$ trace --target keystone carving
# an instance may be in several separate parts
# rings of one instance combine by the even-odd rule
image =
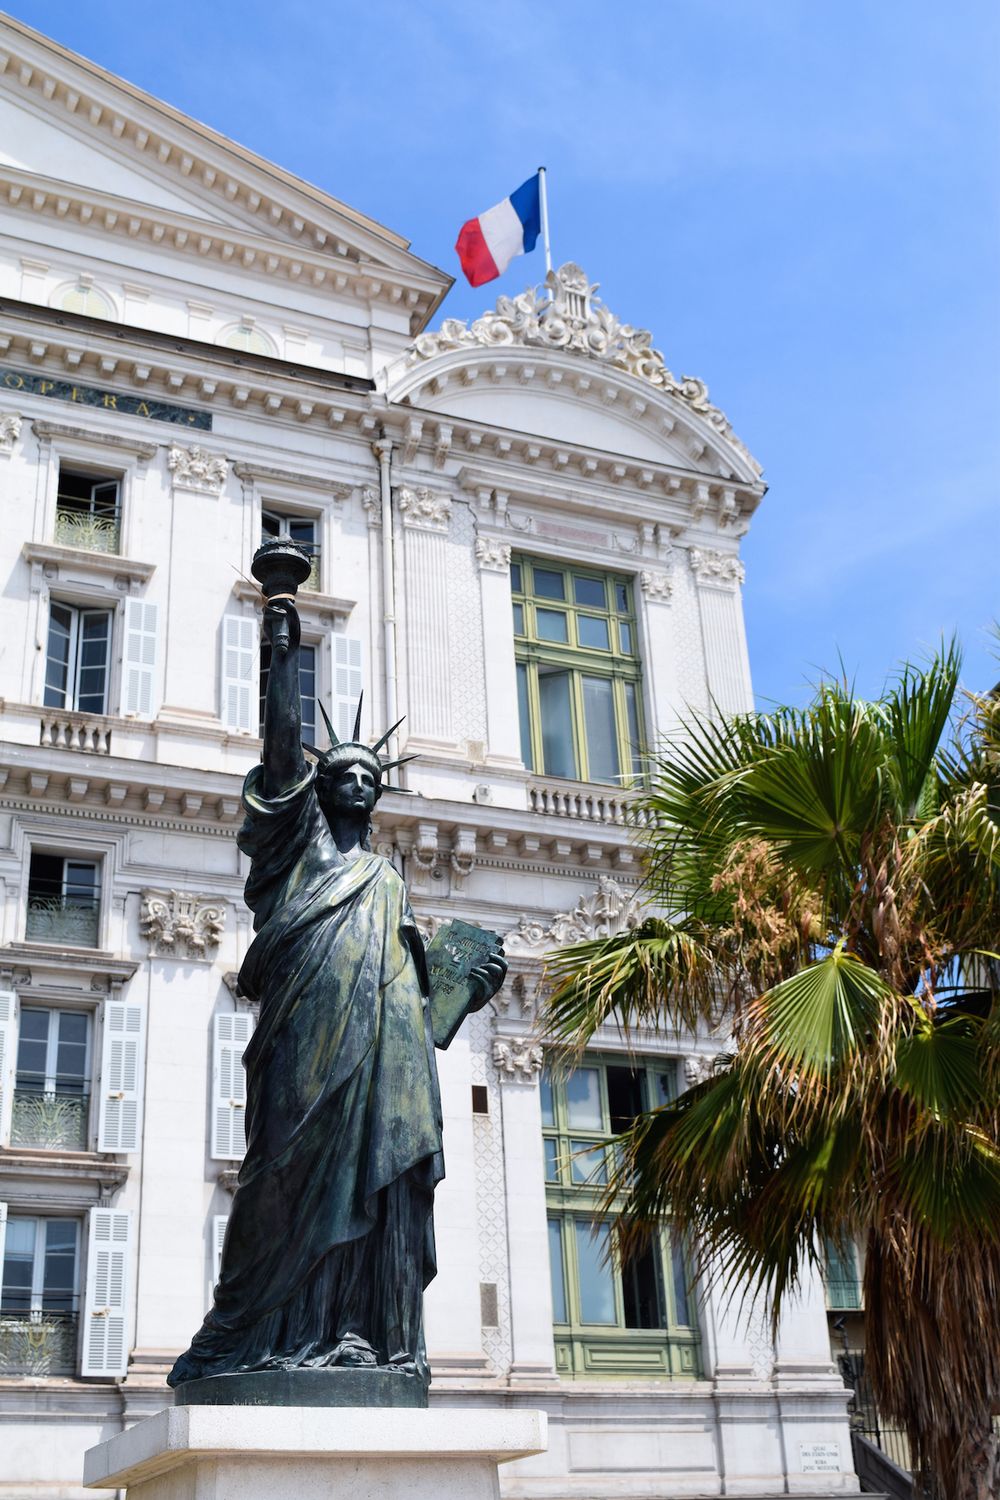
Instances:
[[[10,454],[20,434],[22,425],[22,419],[19,413],[7,413],[0,416],[0,454]]]
[[[218,497],[221,493],[227,474],[227,462],[223,457],[211,455],[198,444],[186,449],[173,444],[169,450],[167,462],[172,475],[174,488],[181,488]]]
[[[481,570],[505,573],[509,570],[511,554],[511,546],[486,537],[478,537],[475,542],[475,554]]]
[[[493,1042],[493,1061],[503,1081],[512,1082],[535,1083],[543,1065],[543,1050],[540,1044],[521,1039],[509,1039],[495,1038]]]
[[[690,565],[699,585],[709,584],[734,589],[743,583],[745,578],[745,567],[737,556],[721,552],[691,548],[689,552]]]
[[[599,878],[597,891],[589,897],[582,896],[571,912],[557,914],[549,924],[522,914],[517,925],[503,940],[507,954],[536,956],[552,949],[595,938],[609,937],[636,928],[643,919],[638,892],[625,890],[611,877],[602,874]]]
[[[225,903],[182,891],[172,890],[165,892],[147,889],[141,893],[140,932],[149,942],[151,955],[209,961],[214,957],[225,926]]]
[[[402,487],[398,491],[398,501],[404,525],[437,531],[446,531],[450,522],[451,500],[449,496],[437,493],[425,487],[414,489]]]
[[[690,1088],[706,1081],[713,1076],[715,1059],[711,1057],[692,1055],[684,1059],[683,1068],[686,1085]]]
[[[465,347],[531,346],[572,351],[622,370],[679,399],[705,420],[760,474],[761,469],[735,434],[723,411],[711,404],[706,383],[691,376],[675,377],[665,364],[663,355],[652,346],[652,333],[622,323],[595,294],[597,288],[577,264],[567,263],[548,274],[543,287],[531,288],[514,297],[500,296],[494,309],[469,324],[457,319],[445,319],[438,331],[417,336],[407,360],[411,364]]]

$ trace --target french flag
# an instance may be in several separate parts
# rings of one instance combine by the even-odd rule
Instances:
[[[501,276],[514,257],[534,250],[541,226],[540,176],[536,173],[500,203],[462,225],[455,247],[466,279],[473,286],[479,286]]]

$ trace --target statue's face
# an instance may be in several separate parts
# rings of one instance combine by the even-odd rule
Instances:
[[[362,763],[356,762],[325,778],[324,795],[324,807],[330,813],[371,813],[378,798],[379,790],[375,777],[371,770]]]

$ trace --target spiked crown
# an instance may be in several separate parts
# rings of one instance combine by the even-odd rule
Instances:
[[[361,762],[371,770],[381,790],[386,772],[415,758],[415,754],[388,760],[381,759],[379,752],[403,722],[403,717],[393,725],[370,747],[359,741],[363,697],[363,693],[358,700],[351,740],[340,741],[322,702],[317,700],[331,743],[329,750],[323,751],[304,741],[303,748],[317,760],[319,777],[331,776],[352,764]]]

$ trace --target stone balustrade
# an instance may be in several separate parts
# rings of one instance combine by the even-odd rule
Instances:
[[[106,755],[111,753],[111,729],[101,718],[64,710],[47,709],[42,711],[40,742],[41,746],[50,746]]]
[[[535,812],[600,824],[634,827],[645,827],[649,821],[648,814],[637,806],[634,794],[623,793],[620,789],[558,779],[546,780],[536,778],[528,782],[529,809]]]

